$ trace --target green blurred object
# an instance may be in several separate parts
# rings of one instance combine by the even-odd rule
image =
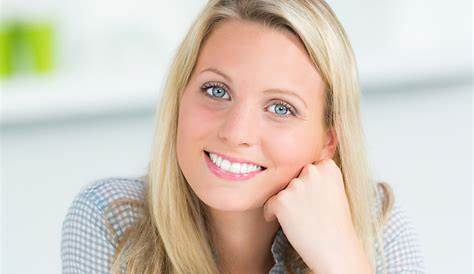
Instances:
[[[53,29],[52,24],[43,22],[38,22],[36,23],[27,23],[23,25],[23,32],[25,40],[28,46],[26,48],[30,54],[28,54],[32,59],[33,71],[40,73],[46,73],[51,71],[53,67],[53,60],[52,56],[53,50]]]
[[[53,24],[48,22],[40,21],[23,21],[11,19],[7,21],[0,21],[0,79],[7,78],[13,74],[24,73],[30,73],[45,74],[53,71]]]
[[[2,22],[0,25],[0,78],[5,78],[13,73],[13,50],[14,36],[13,23],[8,22]]]

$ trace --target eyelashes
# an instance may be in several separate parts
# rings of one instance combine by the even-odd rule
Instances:
[[[205,93],[205,95],[206,95],[212,98],[222,98],[224,97],[217,96],[213,96],[214,92],[212,90],[211,93],[206,92],[211,88],[215,88],[216,87],[221,89],[220,93],[226,93],[223,95],[227,95],[227,98],[230,98],[229,94],[228,94],[226,86],[221,83],[217,82],[207,82],[201,87],[201,91]]]
[[[229,100],[230,96],[225,85],[219,82],[207,82],[200,87],[201,91],[204,95],[209,97],[213,99],[222,99]],[[293,106],[289,104],[284,101],[277,99],[270,105],[270,108],[276,111],[287,110],[287,114],[280,115],[276,112],[275,114],[280,117],[297,116],[297,110]]]

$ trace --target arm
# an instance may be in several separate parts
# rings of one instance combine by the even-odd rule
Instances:
[[[406,211],[396,202],[391,210],[391,214],[383,230],[384,251],[386,261],[384,265],[380,256],[380,251],[378,246],[376,269],[376,274],[424,274],[426,273],[424,260],[422,250],[419,242],[417,233],[413,224]],[[369,273],[368,261],[364,253],[360,252],[362,249],[360,243],[347,246],[353,246],[356,248],[346,250],[350,255],[345,256],[341,254],[340,258],[344,258],[343,263],[336,261],[329,265],[341,267],[337,270],[334,268],[322,269],[320,273]],[[314,270],[313,273],[319,273]]]

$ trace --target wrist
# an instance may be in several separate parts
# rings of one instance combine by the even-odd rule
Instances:
[[[322,258],[315,264],[309,266],[313,274],[345,274],[349,273],[354,274],[373,274],[374,272],[370,263],[370,261],[365,252],[360,241],[356,238],[355,243],[344,248],[333,252],[334,256]]]

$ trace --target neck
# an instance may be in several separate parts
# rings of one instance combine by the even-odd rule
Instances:
[[[271,251],[271,247],[276,233],[280,227],[279,223],[275,220],[271,222],[266,222],[263,217],[263,208],[254,209],[249,211],[242,212],[230,211],[224,211],[208,208],[210,217],[211,236],[218,254],[218,264],[223,273],[263,273],[268,273],[271,268],[275,263]]]

